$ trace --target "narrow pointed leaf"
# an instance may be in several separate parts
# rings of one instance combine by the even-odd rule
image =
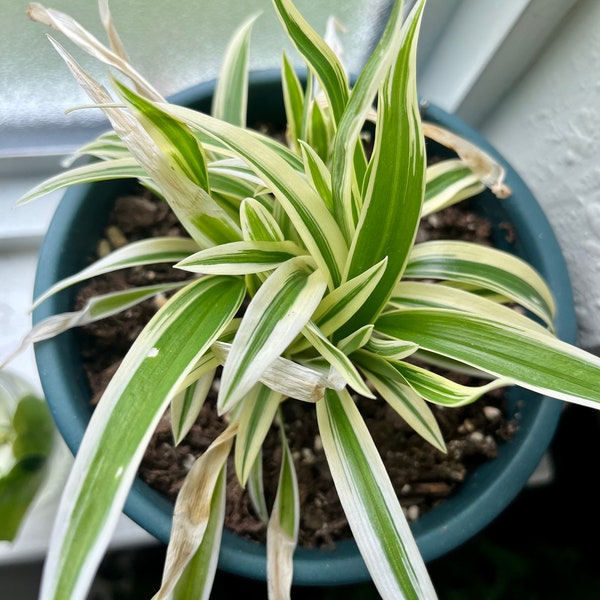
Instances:
[[[235,468],[241,485],[245,486],[251,471],[260,454],[260,449],[276,414],[282,398],[280,394],[259,383],[244,398],[239,416],[239,431],[236,439],[235,452]]]
[[[240,209],[240,218],[244,239],[258,241],[284,241],[285,239],[279,225],[271,213],[258,201],[251,198],[246,198],[242,203]]]
[[[512,380],[508,378],[502,378],[494,379],[487,384],[476,386],[468,386],[462,385],[431,371],[406,362],[400,362],[393,365],[396,370],[401,373],[414,390],[429,402],[445,406],[457,407],[472,403],[477,400],[483,395],[493,390],[513,384]]]
[[[93,579],[95,571],[108,544],[150,437],[170,400],[189,371],[225,328],[240,306],[245,289],[242,281],[232,278],[208,277],[189,284],[169,300],[159,311],[136,340],[107,388],[93,414],[81,444],[62,497],[52,535],[41,592],[42,600],[58,597],[83,598]]]
[[[353,198],[353,185],[362,187],[367,165],[365,155],[359,138],[367,116],[372,109],[375,97],[383,80],[393,67],[394,62],[402,64],[401,68],[408,73],[409,69],[414,70],[414,65],[409,67],[403,57],[410,48],[411,41],[402,34],[403,24],[403,2],[394,2],[385,28],[377,45],[366,64],[362,68],[359,76],[354,86],[344,113],[339,121],[338,130],[335,137],[332,158],[332,186],[334,202],[334,213],[348,239],[354,232],[362,203]],[[405,97],[406,93],[400,86],[389,93],[394,97],[399,117],[405,111],[399,109],[405,105],[397,99]],[[391,162],[391,157],[401,158],[405,148],[396,146],[387,160]],[[385,126],[392,136],[392,129],[397,129],[393,123],[380,123],[379,127]],[[381,95],[378,105],[383,109]],[[402,138],[397,136],[396,145]],[[404,25],[404,30],[408,30],[408,25]],[[384,152],[390,151],[389,146]]]
[[[302,333],[317,351],[339,374],[352,389],[363,396],[371,398],[375,397],[366,385],[353,363],[344,352],[335,346],[328,340],[314,323],[310,322],[303,328]]]
[[[249,476],[247,480],[247,490],[253,509],[260,520],[266,525],[268,522],[269,516],[264,488],[262,461],[262,447],[261,447],[252,467],[251,467]]]
[[[352,242],[346,279],[350,279],[387,257],[388,261],[385,274],[370,298],[342,330],[346,333],[373,321],[385,304],[404,269],[418,227],[424,191],[425,163],[425,151],[420,118],[415,76],[417,35],[423,3],[418,1],[403,26],[403,44],[395,64],[384,84],[379,97],[375,144],[365,201],[355,236]]]
[[[443,309],[410,309],[383,314],[375,325],[378,330],[401,339],[411,340],[426,350],[460,361],[496,376],[510,378],[521,386],[556,398],[597,408],[600,401],[600,358],[590,354],[537,330],[525,329],[514,324],[500,323],[485,317]]]
[[[292,456],[283,428],[281,426],[282,450],[282,460],[276,496],[267,529],[267,570],[268,592],[270,599],[289,600],[291,596],[291,591],[293,572],[293,556],[297,543],[300,513],[298,483]]]
[[[205,274],[242,275],[273,270],[283,263],[295,257],[305,255],[306,251],[292,242],[284,241],[282,242],[236,242],[207,249],[194,254],[177,263],[175,267],[193,272]]]
[[[476,285],[493,291],[517,303],[542,319],[547,325],[552,326],[555,312],[555,304],[550,290],[539,274],[526,262],[515,256],[497,249],[460,241],[436,240],[416,245],[411,253],[405,272],[406,277],[418,279],[434,279],[454,281]]]
[[[338,122],[345,108],[349,93],[349,86],[344,69],[334,52],[321,37],[305,20],[290,0],[274,0],[273,3],[280,19],[294,45],[316,76],[332,108],[335,119]]]
[[[288,160],[287,149],[282,151],[282,146],[266,141],[264,137],[254,132],[240,129],[197,112],[169,105],[165,109],[179,116],[193,127],[196,127],[219,139],[233,151],[243,157],[270,189],[292,222],[306,247],[324,273],[328,274],[334,286],[339,284],[341,277],[341,271],[347,255],[347,246],[338,225],[320,197],[303,176],[301,162],[297,165],[299,169],[294,168]]]
[[[215,373],[213,368],[194,382],[183,391],[178,393],[173,399],[171,403],[171,425],[175,444],[178,445],[187,434],[195,422],[212,386]]]
[[[131,243],[112,252],[76,274],[59,281],[50,288],[34,302],[33,308],[35,308],[50,296],[70,286],[96,276],[106,273],[125,268],[156,263],[178,262],[198,249],[197,245],[192,239],[175,237],[166,237],[164,238],[153,238]]]
[[[302,138],[302,129],[304,105],[304,95],[301,83],[286,54],[283,52],[282,63],[282,87],[285,109],[287,130],[286,131],[286,136],[288,143],[292,149],[297,150],[298,140]]]
[[[188,473],[176,500],[173,516],[173,524],[167,552],[160,591],[154,596],[152,600],[165,600],[171,597],[172,592],[188,564],[197,552],[208,529],[215,494],[223,483],[226,463],[238,425],[234,423],[227,428],[210,446],[202,456],[198,458]],[[208,573],[199,579],[204,580],[208,579],[209,589],[214,575],[219,548],[209,547]],[[217,500],[217,508],[220,514],[222,510]]]
[[[256,19],[256,15],[242,24],[236,31],[229,42],[219,74],[218,81],[213,98],[211,113],[214,117],[242,127],[246,126],[248,82],[249,45],[252,28]]]
[[[338,494],[359,549],[381,597],[386,600],[427,598],[433,600],[437,597],[420,554],[377,449],[354,403],[348,393],[327,391],[324,400],[317,404],[317,417],[324,448]]]
[[[321,299],[326,287],[326,283],[322,274],[318,271],[311,273],[303,258],[295,258],[280,266],[261,287],[248,306],[233,343],[223,370],[218,402],[219,410],[225,412],[232,408],[259,380],[272,361],[279,357],[308,321]]]
[[[340,349],[341,350],[348,355],[366,345],[371,337],[374,329],[373,325],[367,325],[341,340],[337,344]]]
[[[378,356],[361,350],[357,355],[356,360],[365,373],[369,381],[377,391],[400,416],[420,435],[435,447],[445,452],[445,443],[440,429],[430,408],[425,401],[409,384],[403,375],[393,364]]]
[[[17,205],[22,205],[42,196],[61,189],[75,185],[100,181],[116,179],[143,178],[148,176],[132,157],[127,157],[87,164],[61,173],[44,181],[31,189],[17,201]]]
[[[463,200],[472,197],[486,189],[477,176],[461,161],[457,159],[449,159],[434,164],[428,167],[426,173],[426,190],[422,214],[422,218]]]
[[[311,146],[300,140],[299,143],[305,168],[305,172],[308,180],[323,200],[329,210],[333,213],[333,201],[331,183],[331,175],[324,162]]]

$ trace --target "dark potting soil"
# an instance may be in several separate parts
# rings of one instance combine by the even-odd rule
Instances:
[[[496,390],[473,404],[460,408],[432,407],[447,444],[447,454],[435,449],[414,432],[384,401],[361,398],[357,402],[382,457],[402,506],[409,520],[416,519],[449,497],[473,467],[497,456],[498,444],[511,438],[517,426],[515,417],[507,417],[503,390]],[[351,535],[328,469],[321,444],[313,405],[288,399],[283,405],[286,432],[294,458],[298,478],[301,509],[300,544],[304,546],[332,547],[336,541]],[[179,446],[174,447],[168,412],[164,415],[150,443],[138,473],[150,485],[174,501],[185,475],[195,458],[202,454],[226,425],[214,409],[214,399],[208,399],[194,426]],[[80,332],[81,347],[92,396],[92,403],[96,403],[130,345],[165,298],[158,298],[143,303],[120,314],[82,328]],[[104,238],[98,245],[98,256],[127,242],[152,236],[183,235],[180,226],[166,205],[144,192],[118,199]],[[490,245],[490,224],[464,203],[423,219],[417,241],[431,239],[462,239]],[[82,305],[90,296],[136,285],[147,285],[191,276],[168,265],[129,269],[97,277],[79,291],[78,305]],[[248,497],[237,481],[232,463],[228,475],[226,527],[252,539],[264,541],[267,527],[255,517]],[[266,439],[263,455],[263,470],[267,500],[272,501],[275,494],[281,454],[278,432],[274,427]],[[463,378],[460,383],[477,384],[473,379]]]

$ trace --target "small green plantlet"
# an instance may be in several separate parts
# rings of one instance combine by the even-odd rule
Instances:
[[[37,397],[32,388],[19,375],[6,371],[0,371],[0,540],[13,541],[18,534],[22,521],[35,498],[45,478],[48,459],[52,450],[55,430],[52,418],[44,400]]]
[[[222,528],[226,460],[233,448],[237,478],[252,489],[260,513],[268,519],[267,554],[270,598],[289,598],[300,508],[293,465],[282,428],[283,459],[276,501],[269,516],[260,495],[259,472],[262,441],[286,402],[313,402],[327,461],[356,542],[382,598],[435,598],[435,592],[388,476],[351,393],[386,401],[421,435],[440,450],[446,447],[429,404],[456,406],[475,401],[491,387],[516,385],[567,401],[597,407],[600,400],[600,360],[557,339],[553,333],[554,303],[546,283],[526,262],[500,251],[455,241],[414,243],[420,218],[490,187],[500,196],[507,195],[500,166],[480,150],[421,120],[416,88],[415,57],[423,0],[404,18],[402,1],[395,2],[381,39],[352,86],[336,53],[305,21],[290,0],[273,0],[274,9],[308,69],[304,86],[284,56],[281,74],[287,117],[287,145],[246,127],[247,52],[251,21],[243,25],[231,43],[216,92],[212,116],[168,103],[127,61],[104,0],[99,7],[111,46],[105,47],[68,16],[32,3],[28,12],[33,19],[56,29],[115,70],[114,96],[92,79],[56,41],[51,41],[77,79],[108,118],[114,130],[81,150],[98,159],[52,178],[24,197],[23,202],[62,187],[105,179],[134,177],[168,203],[189,235],[188,239],[147,239],[125,246],[49,289],[36,303],[69,285],[115,269],[164,261],[196,275],[173,294],[138,337],[109,385],[91,419],[62,500],[44,574],[42,599],[84,598],[152,434],[165,409],[171,408],[175,441],[181,440],[198,414],[217,368],[223,366],[217,408],[229,425],[191,469],[177,500],[161,588],[154,598],[207,597],[214,578]],[[166,289],[156,287],[99,297],[79,312],[57,315],[34,329],[26,342],[37,342],[74,325],[98,319]],[[490,382],[478,388],[463,387],[406,359],[446,359],[458,369],[478,369]],[[430,167],[426,165],[425,134],[453,147],[459,156]],[[361,136],[367,122],[374,124],[373,152],[366,154]],[[508,304],[519,304],[531,318],[511,309]]]

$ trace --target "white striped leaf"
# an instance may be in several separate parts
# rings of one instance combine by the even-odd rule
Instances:
[[[223,493],[218,488],[224,485],[227,459],[237,430],[237,423],[233,422],[218,438],[213,441],[204,454],[196,460],[185,479],[176,501],[173,516],[173,523],[167,551],[160,590],[154,595],[153,600],[166,600],[172,598],[172,594],[181,576],[198,551],[207,556],[208,560],[202,567],[197,581],[193,581],[195,575],[190,571],[182,584],[185,588],[191,585],[201,587],[203,595],[207,593],[206,586],[210,589],[216,568],[219,547],[214,544],[216,535],[220,536],[220,528],[215,526],[212,531],[213,537],[202,550],[201,545],[209,528],[212,509],[216,508],[218,512],[215,525],[222,524],[223,509],[221,505]],[[179,597],[184,598],[180,587]],[[216,493],[218,497],[213,501]]]
[[[434,164],[428,167],[426,173],[426,188],[423,208],[421,217],[425,217],[484,191],[485,187],[471,169],[458,159],[448,159]]]
[[[87,164],[61,173],[44,181],[31,189],[17,201],[17,205],[22,205],[51,192],[75,185],[100,181],[118,179],[141,178],[148,177],[144,171],[132,157],[126,157]]]
[[[374,325],[367,325],[339,341],[337,345],[344,353],[348,355],[366,345],[371,337],[374,329]]]
[[[406,380],[417,393],[429,402],[445,406],[459,407],[476,401],[483,395],[495,389],[514,384],[510,378],[501,378],[495,379],[483,385],[475,386],[468,386],[462,385],[431,371],[405,362],[391,364]]]
[[[309,182],[318,193],[329,210],[333,213],[333,201],[331,185],[331,175],[322,159],[312,147],[301,140],[298,140],[305,169],[305,173]]]
[[[240,218],[243,235],[247,241],[284,241],[285,238],[278,223],[273,216],[258,200],[251,198],[246,198],[242,203],[240,209]]]
[[[255,132],[240,129],[197,112],[171,105],[163,105],[166,110],[180,117],[190,125],[214,136],[245,160],[269,188],[285,211],[306,247],[324,273],[327,273],[334,286],[340,283],[342,270],[347,254],[347,246],[338,225],[320,197],[304,177],[301,162],[296,164],[298,169],[289,162],[289,150],[271,140]]]
[[[266,525],[268,522],[269,516],[266,499],[264,491],[264,487],[262,461],[263,453],[261,447],[255,460],[250,470],[249,476],[247,480],[246,488],[253,508],[259,519]]]
[[[198,549],[183,571],[176,584],[172,594],[172,600],[209,600],[217,567],[225,514],[226,498],[226,476],[227,464],[225,463],[217,480],[212,496],[207,526]]]
[[[553,336],[544,326],[510,307],[505,306],[495,298],[454,287],[434,283],[411,281],[402,281],[397,284],[389,303],[390,311],[400,308],[442,308],[473,313],[500,322],[526,329],[531,329],[541,334]]]
[[[227,412],[258,382],[268,367],[285,350],[308,321],[321,299],[326,288],[326,282],[320,270],[311,273],[305,258],[297,257],[283,264],[269,276],[248,305],[224,366],[218,400],[219,412]]]
[[[295,257],[305,255],[306,251],[292,242],[287,241],[277,242],[242,241],[225,244],[203,250],[188,257],[176,264],[175,267],[197,273],[208,274],[243,275],[273,270],[283,263]]]
[[[175,395],[171,403],[170,416],[174,442],[177,446],[187,434],[195,422],[211,389],[216,369],[212,369],[197,379],[184,390]]]
[[[237,475],[241,485],[245,486],[251,471],[259,457],[262,444],[272,424],[283,396],[261,384],[256,384],[241,402],[242,406],[239,415],[239,430],[236,438],[235,453],[235,466]]]
[[[298,140],[303,138],[303,127],[304,95],[302,86],[296,73],[285,52],[282,54],[282,88],[286,118],[286,140],[291,148],[296,151],[298,150]]]
[[[554,300],[548,286],[537,272],[525,261],[509,253],[493,248],[467,242],[444,240],[435,240],[416,245],[412,251],[405,272],[405,277],[421,279],[434,279],[454,281],[476,285],[489,289],[519,304],[539,317],[548,325],[552,326],[555,310]]]
[[[65,278],[56,283],[34,301],[33,308],[35,308],[50,296],[70,286],[96,276],[124,268],[159,263],[177,262],[199,249],[197,245],[192,239],[176,237],[165,237],[148,239],[133,242],[115,250],[74,275]]]
[[[324,400],[317,403],[317,414],[319,429],[327,459],[340,500],[358,546],[380,595],[385,600],[415,599],[433,600],[437,597],[423,561],[401,508],[377,449],[352,399],[347,392],[326,391]]]
[[[389,336],[383,336],[380,332],[376,331],[371,337],[364,348],[383,358],[397,360],[403,359],[413,354],[418,350],[418,346],[412,342],[408,342],[404,340],[399,340]]]
[[[378,319],[375,327],[384,333],[419,344],[421,348],[464,363],[496,376],[510,378],[518,385],[556,398],[597,408],[600,401],[600,358],[559,340],[545,332],[491,319],[486,317],[452,310],[430,308],[426,309],[409,309],[387,313]]]
[[[371,398],[375,397],[366,385],[356,368],[350,359],[345,353],[330,342],[313,322],[309,322],[302,330],[302,333],[319,354],[335,369],[342,378],[354,391],[363,396]]]
[[[388,261],[385,273],[371,297],[342,329],[342,333],[346,334],[368,323],[372,323],[387,301],[396,283],[402,274],[418,228],[425,185],[425,152],[416,87],[416,49],[423,2],[417,2],[402,27],[402,45],[394,64],[379,93],[375,142],[363,207],[355,235],[352,241],[345,279],[349,279],[363,272],[386,257]],[[397,160],[388,160],[392,155]]]
[[[281,428],[282,460],[277,491],[272,511],[269,520],[267,530],[267,572],[268,594],[270,600],[290,600],[293,572],[293,556],[297,543],[300,511],[298,486],[294,463],[282,425]]]
[[[165,409],[187,373],[220,335],[241,305],[245,290],[242,280],[232,278],[208,277],[193,282],[178,292],[159,310],[136,340],[109,384],[92,416],[78,452],[61,500],[51,539],[42,586],[41,598],[45,600],[57,597],[84,598],[123,507],[148,442]]]
[[[386,360],[381,357],[366,351],[359,351],[356,355],[356,361],[364,372],[368,380],[378,392],[386,401],[408,424],[414,430],[426,440],[438,449],[445,452],[446,448],[442,433],[430,408],[420,394],[412,388],[401,372],[395,368],[393,363]]]
[[[340,119],[345,108],[349,93],[349,84],[343,66],[333,51],[316,31],[310,26],[290,0],[274,0],[273,4],[284,27],[289,37],[317,78],[327,98],[336,122]]]
[[[220,71],[212,102],[211,113],[214,117],[242,127],[246,126],[247,101],[248,89],[248,69],[250,36],[256,17],[255,16],[247,20],[235,31],[228,44]]]
[[[364,199],[357,200],[358,187],[362,187],[367,165],[360,138],[367,115],[371,112],[375,97],[383,80],[392,72],[394,63],[403,63],[403,68],[408,70],[405,64],[406,48],[410,49],[410,39],[407,45],[403,31],[407,32],[407,27],[403,27],[403,2],[396,2],[392,5],[386,26],[377,45],[366,64],[362,67],[342,117],[337,116],[338,130],[335,136],[331,167],[334,213],[349,241],[353,237]],[[404,100],[406,94],[405,85],[400,78],[396,78],[397,88],[391,93],[394,97],[399,118],[404,113],[403,102],[398,102],[399,97]],[[394,149],[386,148],[382,152],[401,158],[404,150],[409,150],[409,146],[403,147],[407,140],[398,135]],[[378,128],[386,127],[386,131],[398,133],[397,124],[380,121]],[[383,113],[388,111],[381,102],[385,100],[379,94],[378,107]],[[380,160],[375,156],[370,168],[372,174],[373,166]],[[375,149],[375,155],[381,151]]]

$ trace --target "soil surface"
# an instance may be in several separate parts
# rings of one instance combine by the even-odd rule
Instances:
[[[449,497],[473,467],[496,456],[499,444],[511,437],[516,429],[516,420],[506,417],[503,390],[498,390],[469,406],[461,408],[432,407],[447,443],[448,453],[438,451],[413,432],[399,416],[382,400],[359,399],[358,404],[382,457],[404,510],[410,520],[416,519]],[[337,540],[351,535],[333,484],[318,435],[314,406],[290,399],[283,405],[286,432],[294,458],[300,488],[301,518],[299,544],[306,546],[332,547]],[[208,399],[191,431],[178,447],[174,447],[168,413],[164,415],[152,439],[139,471],[140,476],[154,488],[174,499],[190,466],[224,428],[225,424],[215,413],[214,400]],[[145,302],[118,315],[84,327],[80,332],[81,347],[94,404],[97,401],[128,348],[164,298]],[[102,255],[126,242],[155,235],[183,235],[176,219],[165,205],[145,192],[117,199],[105,237],[98,245],[98,254]],[[463,204],[459,207],[451,207],[423,220],[417,240],[445,238],[462,239],[489,245],[490,224]],[[80,290],[77,305],[82,305],[90,296],[135,285],[145,285],[190,275],[167,264],[150,267],[129,269],[96,278]],[[256,540],[265,541],[266,527],[255,516],[246,493],[239,485],[231,464],[228,477],[226,527]],[[269,502],[274,498],[281,455],[278,430],[274,430],[268,435],[264,448],[265,491]],[[463,383],[475,385],[476,381],[463,379]]]

